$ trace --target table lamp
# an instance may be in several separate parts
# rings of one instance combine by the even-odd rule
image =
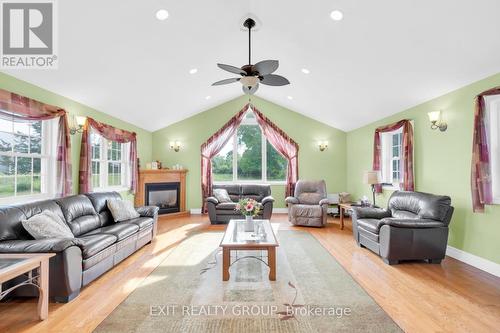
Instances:
[[[375,206],[375,185],[380,183],[379,178],[379,172],[377,171],[366,171],[364,174],[364,183],[367,184],[371,185],[373,198],[373,206]]]

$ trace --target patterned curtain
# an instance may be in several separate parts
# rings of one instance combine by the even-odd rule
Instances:
[[[214,134],[204,143],[201,146],[201,181],[203,212],[207,212],[206,200],[212,193],[212,168],[211,159],[218,154],[234,134],[239,126],[245,114],[248,110],[250,104],[247,104],[220,129]]]
[[[410,120],[405,119],[395,123],[377,128],[374,135],[373,164],[373,170],[381,172],[381,156],[382,150],[380,133],[394,131],[400,128],[403,128],[402,135],[402,162],[403,181],[400,186],[404,191],[414,191],[414,182],[413,159],[413,129]],[[376,193],[382,193],[382,184],[376,184],[375,189]]]
[[[137,142],[136,133],[116,128],[110,125],[99,122],[87,116],[83,129],[81,144],[80,159],[79,184],[79,193],[87,193],[92,191],[91,178],[92,174],[91,161],[92,154],[91,149],[91,143],[90,136],[92,131],[94,131],[108,140],[115,141],[121,143],[130,143],[130,150],[129,154],[130,159],[131,177],[130,191],[135,194],[137,192],[138,178],[137,155]]]
[[[493,200],[491,178],[491,173],[490,156],[488,144],[488,136],[487,129],[489,128],[488,119],[485,110],[485,96],[500,95],[500,86],[486,91],[476,96],[475,103],[474,119],[473,142],[471,169],[471,184],[473,212],[484,212],[485,205],[492,204]]]
[[[295,185],[298,179],[298,155],[299,145],[284,132],[252,105],[252,109],[256,117],[258,123],[264,135],[269,142],[282,156],[286,158],[288,162],[286,184],[286,192],[285,196],[294,196]]]
[[[65,110],[54,106],[50,105],[4,90],[0,89],[0,118],[8,120],[23,121],[38,121],[59,118],[57,142],[56,163],[56,196],[60,197],[72,194],[72,179],[71,156],[71,146],[67,114]]]

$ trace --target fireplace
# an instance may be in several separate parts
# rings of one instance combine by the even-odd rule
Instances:
[[[164,214],[175,213],[180,212],[180,182],[164,182],[162,183],[145,183],[145,204],[159,207],[159,214]]]

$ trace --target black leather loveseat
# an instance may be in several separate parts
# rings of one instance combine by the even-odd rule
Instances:
[[[440,263],[445,256],[448,236],[448,228],[454,209],[451,205],[451,199],[447,196],[442,196],[419,192],[395,191],[390,197],[387,209],[381,209],[357,207],[353,207],[352,221],[353,225],[353,234],[358,245],[365,247],[380,255],[387,264],[396,264],[403,260],[426,260],[431,263]]]
[[[236,204],[240,199],[247,198],[254,199],[262,205],[262,209],[256,219],[270,219],[272,214],[274,199],[271,195],[271,189],[270,185],[264,184],[219,184],[217,185],[213,185],[213,189],[226,189],[232,202],[221,203],[214,197],[207,197],[207,204],[209,217],[212,224],[225,223],[229,222],[232,219],[241,219],[244,217],[235,210]]]
[[[4,207],[0,207],[0,253],[57,253],[50,260],[49,272],[50,276],[49,296],[53,299],[60,302],[68,302],[77,296],[82,288],[148,243],[155,237],[157,228],[158,207],[143,207],[136,209],[141,217],[115,223],[106,203],[108,199],[120,199],[120,194],[113,192],[81,194],[57,199]],[[46,210],[52,211],[61,217],[69,226],[75,238],[34,240],[23,228],[21,221]],[[34,296],[38,294],[30,285],[16,290],[18,296]]]

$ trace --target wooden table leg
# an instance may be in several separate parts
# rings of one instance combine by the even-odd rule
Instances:
[[[48,279],[49,271],[48,260],[42,260],[40,264],[38,281],[39,287],[38,313],[39,319],[44,321],[48,316],[48,304],[49,288]]]
[[[340,229],[343,230],[344,228],[344,214],[345,212],[343,207],[339,207],[340,219]]]
[[[269,280],[274,281],[276,280],[276,248],[274,247],[268,247],[267,252],[268,250],[268,264],[270,269],[269,274]]]
[[[222,273],[222,279],[223,281],[227,281],[229,280],[229,276],[230,256],[230,250],[227,248],[223,247],[223,254]]]

